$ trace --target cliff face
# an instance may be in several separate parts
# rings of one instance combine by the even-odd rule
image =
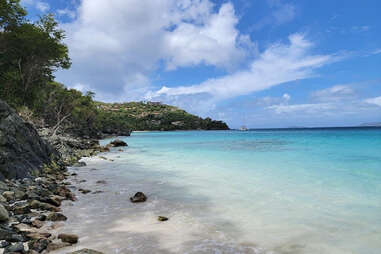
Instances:
[[[37,132],[32,125],[23,121],[12,108],[11,108],[4,102],[0,100],[0,179],[9,178],[21,178],[30,177],[40,172],[44,164],[49,164],[54,159],[58,159],[59,155],[51,146],[41,139]]]

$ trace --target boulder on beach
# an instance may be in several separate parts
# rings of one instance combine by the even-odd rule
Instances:
[[[130,197],[130,201],[134,203],[143,202],[145,202],[147,199],[146,195],[142,192],[138,192],[132,197]]]
[[[78,236],[74,234],[65,234],[63,233],[58,235],[58,240],[59,238],[62,242],[66,242],[69,243],[74,244],[78,242]]]
[[[111,142],[109,143],[114,147],[123,147],[128,146],[127,143],[119,139],[117,139]]]

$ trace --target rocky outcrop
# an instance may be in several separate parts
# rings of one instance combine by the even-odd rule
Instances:
[[[31,177],[40,173],[44,166],[59,158],[59,154],[47,143],[42,139],[32,125],[22,120],[15,111],[4,102],[0,100],[0,179],[11,178],[20,178]]]

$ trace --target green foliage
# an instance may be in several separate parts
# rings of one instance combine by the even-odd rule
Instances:
[[[5,30],[7,30],[11,27],[16,26],[24,21],[27,13],[25,9],[23,9],[20,5],[20,0],[0,0],[0,27]]]
[[[70,67],[70,60],[68,54],[68,47],[61,42],[64,38],[64,32],[57,28],[58,24],[50,14],[41,18],[40,21],[34,24],[25,21],[13,22],[11,26],[3,26],[3,31],[0,30],[0,80],[1,84],[0,91],[0,98],[5,100],[14,107],[27,106],[31,108],[35,107],[35,103],[41,91],[45,89],[47,84],[54,80],[53,72],[60,68],[66,69]]]
[[[98,103],[99,114],[102,119],[100,122],[100,127],[103,132],[112,132],[112,127],[136,130],[193,130],[197,129],[210,130],[222,130],[229,129],[225,123],[220,121],[214,121],[209,118],[204,119],[188,113],[187,112],[176,107],[158,103],[148,102],[129,102],[131,103],[117,104]]]

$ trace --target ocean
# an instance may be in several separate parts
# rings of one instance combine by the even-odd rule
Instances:
[[[295,129],[235,131],[134,132],[131,136],[121,138],[130,145],[122,149],[113,148],[111,152],[102,154],[108,161],[97,157],[84,159],[88,166],[81,168],[70,168],[79,174],[73,181],[88,180],[78,185],[94,191],[101,190],[98,194],[78,194],[79,201],[64,204],[64,212],[69,218],[65,225],[57,229],[58,232],[72,232],[80,235],[80,244],[72,249],[90,247],[108,253],[198,253],[313,254],[317,253],[338,254],[381,254],[381,128],[334,128],[330,129]],[[148,197],[147,203],[131,204],[128,198],[138,191],[143,191]],[[157,222],[158,215],[169,217],[169,222]],[[106,180],[107,184],[96,184],[97,180]],[[106,145],[110,139],[100,141]]]

